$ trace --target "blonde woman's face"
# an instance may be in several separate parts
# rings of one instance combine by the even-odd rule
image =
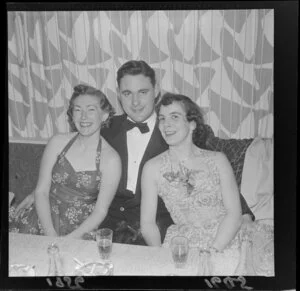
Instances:
[[[82,135],[87,136],[91,135],[97,131],[100,131],[101,123],[108,117],[108,113],[105,112],[101,109],[99,99],[98,97],[91,95],[80,95],[74,100],[73,105],[73,121],[78,131]]]

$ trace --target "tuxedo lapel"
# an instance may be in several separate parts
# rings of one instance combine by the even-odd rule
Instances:
[[[112,131],[110,140],[111,144],[119,154],[121,159],[122,165],[122,174],[121,176],[122,178],[119,184],[119,189],[126,189],[127,183],[127,178],[128,172],[127,174],[128,166],[128,156],[127,139],[125,125],[126,115],[123,115],[114,126]]]
[[[154,129],[148,144],[145,151],[144,155],[141,162],[141,166],[143,166],[145,163],[147,161],[153,157],[161,153],[162,153],[162,151],[167,149],[168,148],[167,145],[162,137],[157,125],[155,125]]]

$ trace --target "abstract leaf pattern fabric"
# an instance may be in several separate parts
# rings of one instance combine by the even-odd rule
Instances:
[[[8,11],[8,41],[9,135],[10,139],[34,140],[46,140],[55,133],[69,131],[66,112],[73,87],[79,83],[87,83],[102,90],[106,94],[118,113],[122,113],[117,97],[116,71],[125,62],[132,59],[143,59],[155,69],[162,92],[167,91],[185,94],[198,103],[204,109],[206,121],[220,138],[249,138],[259,135],[263,137],[273,137],[273,74],[274,52],[274,12],[271,8],[257,10],[232,10],[132,11]]]

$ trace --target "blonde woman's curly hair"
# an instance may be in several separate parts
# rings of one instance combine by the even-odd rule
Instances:
[[[69,102],[69,107],[67,111],[68,121],[72,132],[76,132],[78,130],[77,129],[73,121],[73,115],[74,101],[78,96],[83,95],[88,95],[95,96],[99,98],[100,108],[105,112],[109,113],[109,115],[107,119],[103,122],[102,123],[101,128],[108,127],[109,127],[111,120],[112,116],[116,113],[105,94],[100,90],[84,84],[80,84],[76,86],[75,85],[73,93]]]

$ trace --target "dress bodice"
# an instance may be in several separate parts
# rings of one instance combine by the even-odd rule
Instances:
[[[101,173],[99,169],[100,165],[101,142],[101,138],[99,138],[99,142],[97,148],[96,159],[95,157],[96,170],[80,171],[75,171],[75,170],[69,161],[65,156],[67,152],[74,142],[78,136],[78,134],[72,138],[62,151],[58,157],[52,171],[52,181],[51,188],[50,192],[52,196],[58,196],[56,195],[59,191],[61,197],[63,192],[63,197],[68,200],[68,197],[74,200],[74,195],[76,195],[77,199],[89,200],[90,199],[95,200],[97,197],[99,192],[101,180]]]
[[[207,226],[207,227],[213,223],[218,223],[225,214],[225,210],[222,199],[219,172],[212,154],[212,152],[199,149],[199,154],[203,162],[208,170],[190,170],[181,166],[179,170],[174,171],[168,152],[163,153],[160,171],[159,194],[164,201],[167,208],[170,213],[175,224],[186,224],[193,225],[197,227]]]

